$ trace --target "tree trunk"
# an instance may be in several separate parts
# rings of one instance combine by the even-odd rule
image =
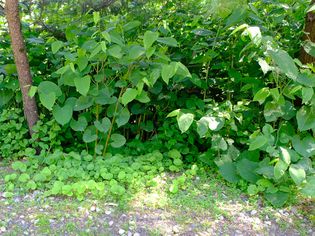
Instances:
[[[313,12],[309,12],[306,16],[305,23],[305,27],[304,32],[303,41],[309,40],[314,43],[315,43],[315,15]],[[310,55],[306,52],[305,51],[303,47],[301,48],[300,59],[303,64],[312,63],[314,63],[315,62],[315,58]],[[315,4],[315,0],[312,0],[311,5]]]
[[[32,99],[28,94],[29,90],[32,84],[32,79],[24,41],[22,34],[21,28],[21,24],[19,15],[18,0],[6,0],[5,5],[5,10],[11,39],[11,43],[15,62],[18,74],[19,83],[22,94],[23,102],[24,112],[28,125],[31,136],[33,133],[32,126],[37,122],[38,118],[38,111],[36,102],[34,96]]]

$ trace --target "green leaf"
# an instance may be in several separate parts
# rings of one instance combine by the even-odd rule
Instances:
[[[123,108],[125,109],[122,109],[119,113],[116,118],[116,121],[118,128],[128,123],[128,122],[130,118],[130,113],[128,109],[127,108]]]
[[[179,129],[180,129],[182,133],[186,132],[192,124],[194,119],[194,115],[190,113],[180,113],[177,118],[178,126],[179,124]]]
[[[55,105],[52,112],[55,119],[59,124],[64,125],[70,122],[70,121],[72,117],[73,111],[73,107],[70,103],[66,104],[62,107],[58,106],[60,105]]]
[[[17,161],[12,164],[12,169],[15,170],[19,170],[21,172],[25,172],[27,168],[26,164],[20,161]]]
[[[301,191],[302,194],[306,196],[308,196],[314,198],[315,196],[315,176],[311,176],[307,178],[307,182],[306,184]]]
[[[136,89],[128,88],[127,88],[125,92],[122,96],[122,104],[125,106],[136,98],[138,94],[138,91]]]
[[[201,118],[200,121],[201,122],[207,123],[210,130],[214,131],[218,131],[224,127],[225,122],[224,118],[219,117],[205,116]]]
[[[32,98],[34,97],[36,93],[38,88],[35,86],[31,86],[28,92],[28,96]]]
[[[281,160],[287,164],[288,165],[290,165],[291,161],[292,158],[290,157],[295,155],[293,150],[286,148],[282,147],[278,148],[280,149],[280,156]]]
[[[315,156],[315,138],[310,135],[307,135],[302,141],[298,135],[295,135],[292,140],[292,143],[294,148],[298,153],[304,157],[308,157]]]
[[[122,58],[122,54],[123,55],[121,51],[122,51],[122,48],[118,45],[115,45],[111,46],[108,50],[108,54],[111,55],[111,56],[119,59]]]
[[[29,181],[30,179],[30,178],[29,174],[23,173],[19,176],[18,181],[24,183],[25,183]]]
[[[56,54],[64,45],[64,43],[60,41],[57,41],[53,42],[51,46],[53,54]]]
[[[315,110],[314,106],[310,107],[306,106],[302,106],[298,112],[297,111],[296,117],[298,125],[298,129],[301,131],[306,131],[311,129],[315,129]]]
[[[146,50],[142,47],[138,45],[134,45],[136,46],[132,46],[129,50],[129,59],[134,60],[135,60],[142,56],[143,54],[144,56],[145,51]]]
[[[56,100],[56,96],[54,92],[51,92],[47,94],[40,93],[39,95],[40,101],[44,107],[45,107],[49,110],[52,110],[52,108],[54,105]]]
[[[307,11],[307,13],[315,11],[315,4],[311,5]]]
[[[45,106],[47,109],[52,110],[53,105],[55,104],[56,98],[62,95],[62,91],[61,90],[55,83],[48,81],[44,81],[40,83],[38,87],[38,91],[40,100],[43,106]]]
[[[261,104],[263,104],[266,99],[270,94],[270,92],[269,88],[265,87],[265,88],[260,89],[255,95],[253,99],[253,101],[257,101]]]
[[[206,134],[209,128],[208,122],[204,119],[202,117],[200,120],[196,122],[197,124],[197,132],[201,138],[205,137]]]
[[[88,108],[92,106],[94,101],[93,97],[89,96],[80,96],[76,101],[76,102],[73,109],[75,111],[81,111]]]
[[[11,102],[9,101],[13,98],[14,94],[12,91],[8,90],[1,90],[0,88],[0,108],[7,104],[9,102]]]
[[[185,78],[187,77],[192,78],[192,76],[188,69],[185,65],[180,62],[177,62],[178,68],[176,73],[179,75],[183,76]]]
[[[88,56],[87,58],[84,54],[84,56],[79,57],[76,62],[76,63],[78,66],[80,71],[83,71],[88,65]]]
[[[100,132],[105,133],[108,131],[111,125],[111,120],[110,122],[109,118],[105,117],[100,121],[95,121],[94,124],[95,126]]]
[[[314,94],[314,90],[313,88],[303,87],[302,90],[302,103],[305,104],[311,100]]]
[[[259,191],[259,190],[256,185],[250,184],[247,189],[248,194],[254,196],[252,195],[256,195]]]
[[[111,146],[115,148],[119,148],[123,146],[126,142],[126,140],[124,136],[120,134],[112,134],[111,137]]]
[[[315,43],[311,42],[313,41],[308,40],[306,41],[305,42],[303,46],[305,51],[306,52],[313,57],[315,57]],[[315,7],[315,5],[312,6]]]
[[[137,100],[142,103],[146,103],[150,102],[150,99],[148,95],[148,92],[144,91],[142,91],[141,94],[140,94],[136,97],[136,101]]]
[[[129,22],[123,26],[123,30],[126,32],[136,28],[140,26],[141,24],[141,22],[139,21],[133,21]]]
[[[266,144],[268,143],[268,139],[264,136],[262,135],[260,135],[256,137],[250,141],[249,150],[250,151],[258,149],[262,147]]]
[[[88,75],[85,76],[81,78],[82,77],[75,77],[74,80],[75,86],[77,90],[81,95],[86,96],[89,91],[90,87],[91,79],[92,78]]]
[[[70,127],[75,131],[84,131],[86,128],[88,124],[86,118],[84,116],[80,116],[77,121],[73,119],[72,119],[70,123]]]
[[[169,83],[169,79],[173,77],[176,73],[178,68],[178,63],[174,62],[172,62],[168,65],[164,64],[162,67],[161,74],[162,78],[167,85]]]
[[[300,73],[298,77],[297,78],[297,82],[307,87],[315,87],[315,75],[313,74],[308,73],[304,72],[305,73]],[[298,86],[297,88],[299,88]]]
[[[174,47],[178,47],[178,41],[177,43],[176,39],[169,37],[160,37],[156,40],[160,43],[164,44],[168,46]]]
[[[236,163],[237,170],[240,176],[247,181],[252,183],[256,183],[260,178],[255,172],[256,170],[259,166],[260,165],[256,162],[251,161],[244,158],[245,159],[242,159]]]
[[[281,207],[285,204],[289,197],[289,193],[279,191],[275,193],[265,193],[265,197],[273,206],[277,207]]]
[[[97,25],[100,21],[100,12],[93,12],[93,16],[94,24]]]
[[[304,168],[303,169],[300,165],[294,164],[292,164],[289,169],[289,173],[291,177],[295,183],[296,185],[300,185],[306,178],[306,174]]]
[[[83,136],[83,140],[85,143],[89,143],[95,141],[97,138],[96,127],[94,126],[89,126],[84,132]]]
[[[235,163],[231,162],[227,162],[220,166],[219,167],[219,171],[223,178],[228,181],[232,183],[237,183],[240,179],[238,175],[237,174]]]
[[[180,109],[176,109],[178,110],[175,110],[171,112],[167,115],[167,118],[172,117],[178,116],[180,112]]]
[[[145,49],[146,49],[150,48],[153,44],[158,38],[159,34],[158,32],[146,31],[144,35],[144,36],[143,40]]]
[[[286,51],[279,49],[281,50],[273,51],[268,51],[268,52],[271,56],[273,60],[277,65],[279,67],[280,71],[290,78],[294,80],[296,80],[299,74],[298,68],[296,66],[293,59],[291,57]]]
[[[265,104],[264,111],[264,116],[267,122],[271,122],[275,121],[280,117],[281,117],[285,114],[283,110],[282,109],[281,105],[273,101],[272,102],[268,102]]]
[[[276,180],[279,180],[285,173],[289,165],[285,162],[283,160],[279,160],[276,164],[274,168],[274,176]]]

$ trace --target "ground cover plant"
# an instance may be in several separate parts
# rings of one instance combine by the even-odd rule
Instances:
[[[2,197],[11,199],[19,194],[40,191],[44,198],[63,196],[80,201],[87,199],[104,199],[125,204],[132,201],[134,196],[159,186],[161,179],[169,175],[165,191],[172,197],[179,197],[199,178],[216,178],[253,199],[262,199],[264,206],[283,207],[299,202],[312,202],[315,195],[315,115],[314,36],[312,30],[314,2],[286,0],[278,1],[251,0],[161,1],[19,1],[21,23],[29,67],[22,70],[19,63],[19,54],[25,50],[15,51],[13,29],[9,30],[13,7],[18,1],[9,0],[1,3],[0,32],[0,160],[12,169],[3,176]],[[31,78],[27,85],[20,72],[30,69]]]

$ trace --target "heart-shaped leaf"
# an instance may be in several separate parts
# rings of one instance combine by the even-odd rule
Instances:
[[[120,134],[112,134],[111,137],[111,146],[115,148],[118,148],[123,146],[126,142],[126,140],[124,136]]]
[[[83,135],[83,140],[85,143],[89,143],[95,141],[97,138],[96,127],[94,126],[89,126],[85,131]]]
[[[109,118],[105,117],[100,121],[95,121],[94,124],[97,129],[101,132],[104,133],[108,132],[109,129],[111,125],[111,120],[110,122]]]
[[[78,92],[84,96],[86,96],[90,88],[91,78],[88,74],[87,76],[81,77],[83,78],[79,77],[74,78],[74,83],[76,88]]]

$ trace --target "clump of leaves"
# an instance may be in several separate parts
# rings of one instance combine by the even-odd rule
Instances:
[[[22,191],[32,191],[36,189],[45,191],[45,196],[56,195],[74,196],[82,201],[87,194],[91,194],[96,198],[108,197],[114,199],[127,197],[132,193],[139,191],[143,188],[156,185],[154,178],[158,176],[165,171],[177,172],[183,169],[182,155],[178,150],[174,149],[169,152],[164,154],[156,150],[145,155],[133,156],[124,156],[119,154],[113,155],[109,154],[104,157],[99,156],[95,158],[85,151],[80,154],[73,152],[66,154],[60,151],[56,151],[51,154],[38,156],[34,155],[26,161],[18,161],[12,163],[12,168],[15,172],[5,176],[6,188],[6,193],[11,196],[13,191],[16,187]],[[197,167],[195,166],[187,172],[187,175],[192,176],[196,174]],[[178,181],[178,187],[183,187],[183,181],[179,179]]]

